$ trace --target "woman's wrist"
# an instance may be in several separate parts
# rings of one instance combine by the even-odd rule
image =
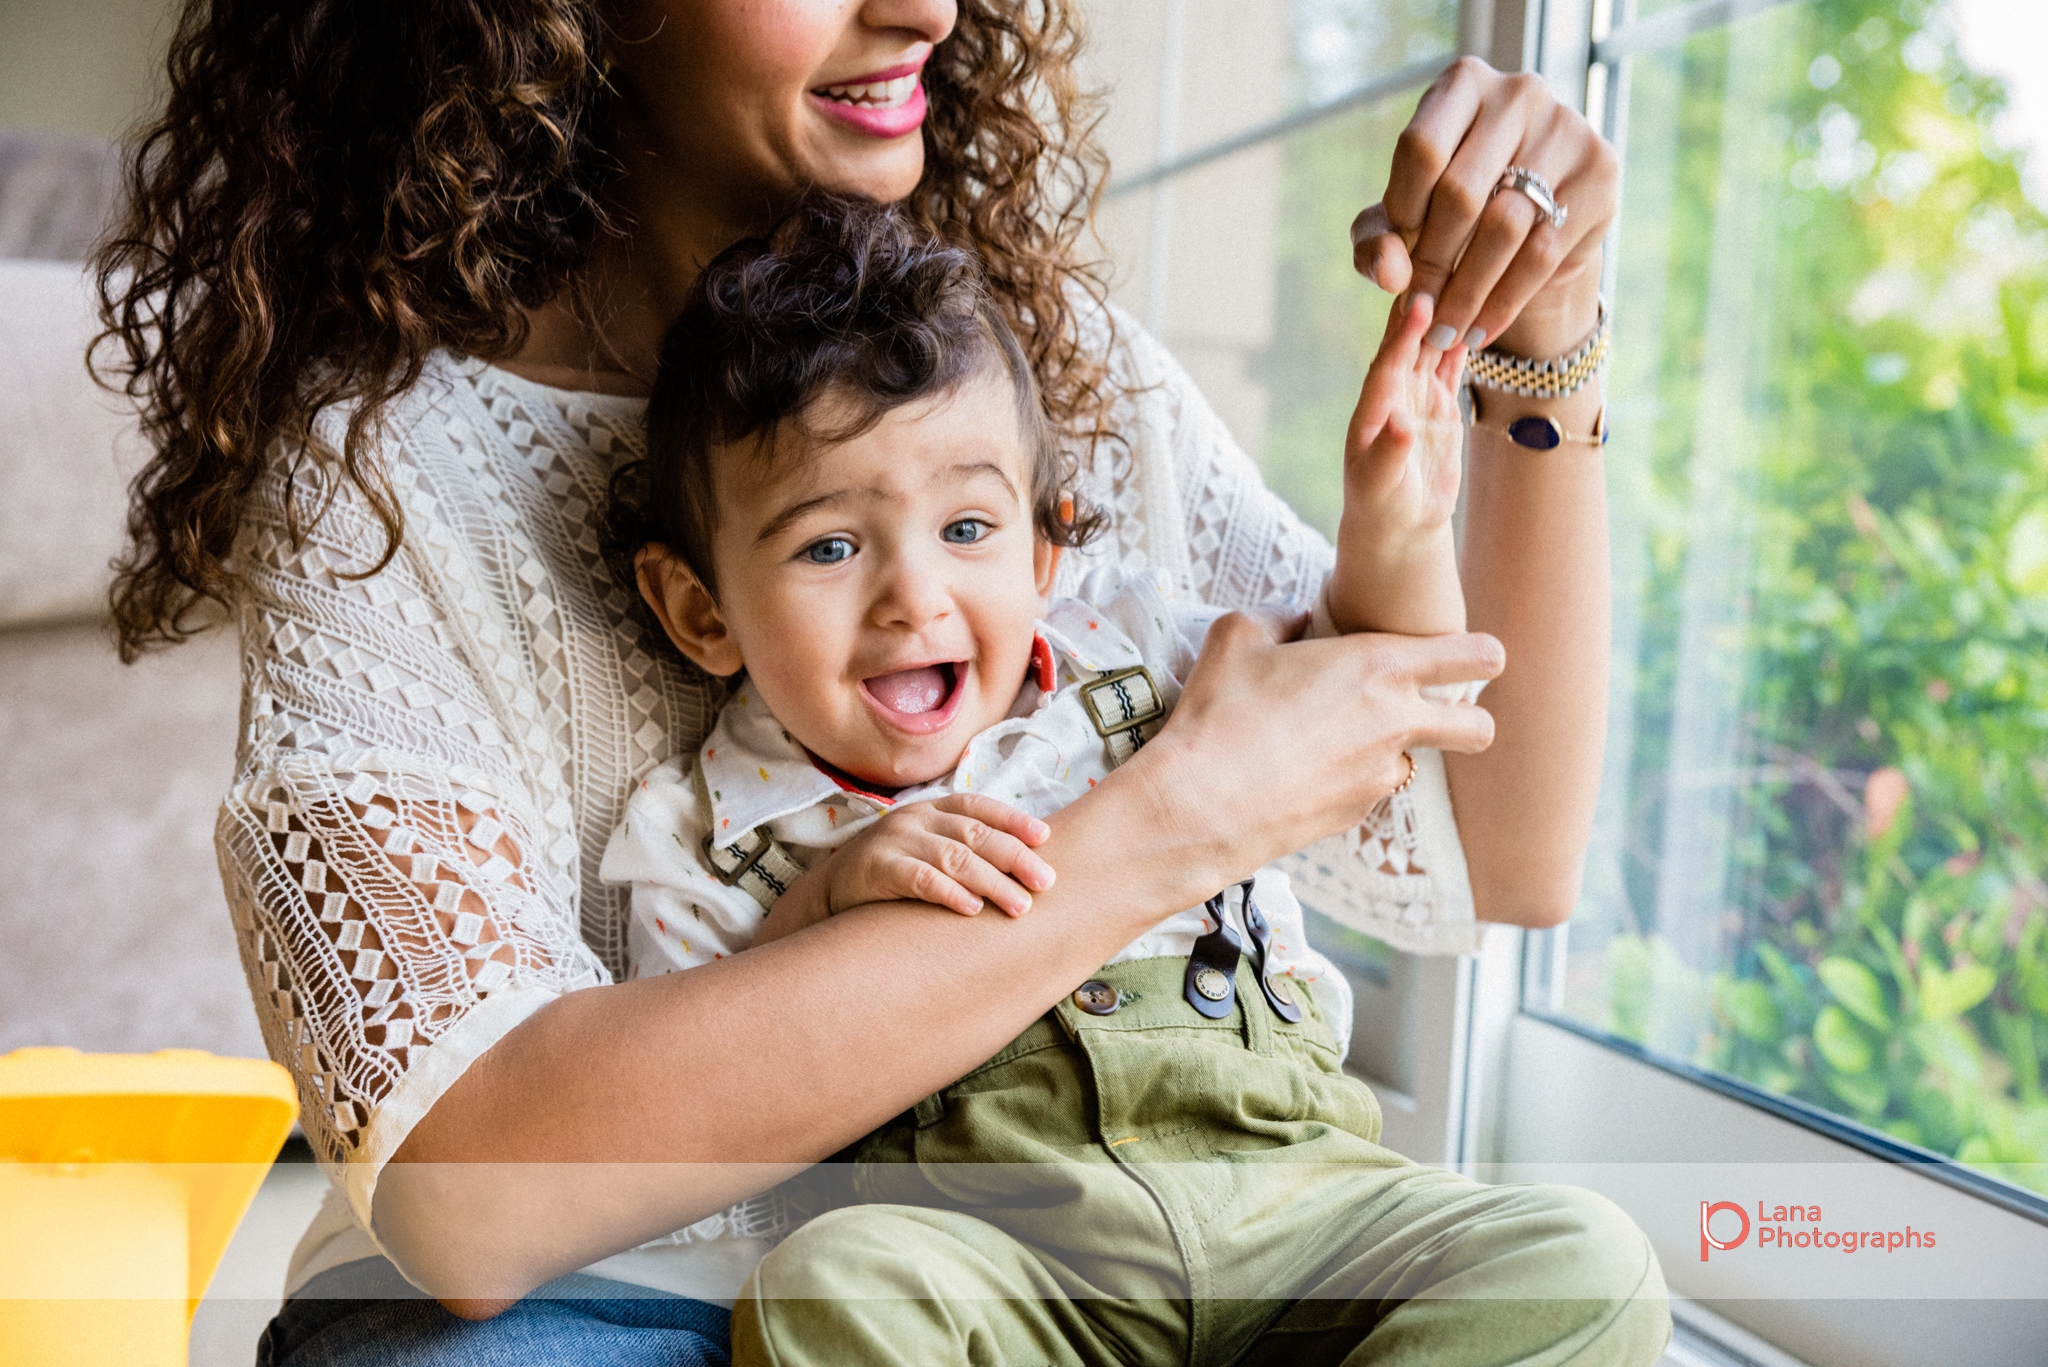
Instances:
[[[1104,782],[1079,801],[1050,818],[1056,829],[1070,812],[1081,836],[1103,834],[1124,845],[1114,877],[1126,881],[1125,895],[1140,912],[1139,934],[1167,915],[1198,904],[1232,879],[1230,845],[1210,819],[1214,808],[1199,801],[1205,788],[1198,760],[1170,725]],[[1130,832],[1144,832],[1144,840],[1128,842]]]
[[[1486,346],[1513,356],[1540,359],[1561,355],[1579,344],[1599,324],[1599,280],[1597,270],[1586,270],[1567,281],[1554,280],[1526,304],[1514,321]]]

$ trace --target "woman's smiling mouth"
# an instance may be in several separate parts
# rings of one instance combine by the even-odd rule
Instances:
[[[928,109],[921,82],[922,60],[863,75],[848,81],[813,87],[808,93],[814,107],[844,125],[874,138],[891,139],[909,134],[920,126]]]
[[[917,666],[862,679],[861,693],[888,726],[908,734],[925,735],[944,729],[957,714],[965,691],[963,687],[966,669],[964,662],[945,661]]]

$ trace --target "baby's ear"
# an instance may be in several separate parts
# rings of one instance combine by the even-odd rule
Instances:
[[[1037,592],[1041,600],[1041,607],[1049,604],[1051,598],[1058,565],[1063,551],[1062,547],[1040,536],[1036,539],[1034,551],[1034,573]]]
[[[664,544],[650,543],[635,553],[637,587],[674,645],[688,658],[713,675],[723,677],[738,673],[745,665],[741,650],[731,633],[713,596],[686,563]]]

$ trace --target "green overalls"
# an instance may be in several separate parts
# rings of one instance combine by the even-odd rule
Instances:
[[[1102,969],[1103,991],[1076,993],[980,1068],[849,1149],[855,1204],[819,1216],[770,1253],[740,1293],[732,1329],[738,1367],[978,1364],[1430,1364],[1578,1363],[1651,1367],[1670,1329],[1661,1272],[1644,1235],[1604,1198],[1570,1187],[1491,1187],[1411,1162],[1376,1144],[1381,1113],[1368,1088],[1343,1073],[1330,1031],[1312,1006],[1295,1026],[1269,1010],[1247,963],[1239,967],[1235,1010],[1212,1021],[1183,999],[1184,960],[1147,958]]]

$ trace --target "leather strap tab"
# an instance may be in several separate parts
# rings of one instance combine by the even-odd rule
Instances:
[[[1270,926],[1253,897],[1254,880],[1247,880],[1241,884],[1243,913],[1247,931],[1253,943],[1255,972],[1266,1000],[1276,1015],[1290,1024],[1300,1023],[1303,1011],[1289,984],[1281,977],[1268,971],[1272,937]]]
[[[1229,925],[1225,912],[1223,894],[1219,892],[1207,900],[1206,907],[1215,927],[1195,941],[1184,975],[1184,997],[1199,1014],[1211,1019],[1220,1019],[1228,1015],[1235,1005],[1235,975],[1242,948],[1241,939]]]

